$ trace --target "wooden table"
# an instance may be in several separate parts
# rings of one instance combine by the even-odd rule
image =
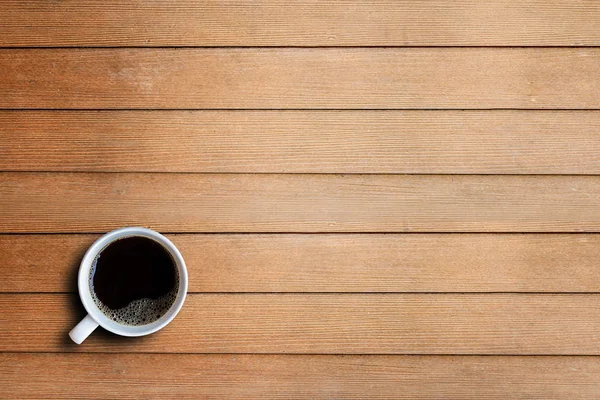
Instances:
[[[237,398],[600,399],[600,126],[600,4],[594,0],[284,1],[116,0],[62,1],[10,0],[0,5],[0,252],[0,398]],[[183,252],[190,274],[189,294],[180,315],[160,333],[137,339],[119,338],[100,329],[79,347],[66,334],[84,314],[76,293],[75,276],[83,252],[100,234],[121,226],[145,226],[167,234]]]

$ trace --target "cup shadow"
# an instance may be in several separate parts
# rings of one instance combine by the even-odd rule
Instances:
[[[82,304],[77,294],[71,294],[69,303],[70,307],[69,313],[71,314],[73,323],[63,335],[60,342],[61,350],[65,352],[86,352],[92,349],[95,352],[108,352],[117,348],[121,348],[131,346],[138,346],[144,343],[148,340],[148,336],[134,337],[128,337],[115,334],[106,330],[99,326],[82,344],[78,345],[71,340],[68,333],[75,325],[85,317],[87,313]],[[92,345],[86,347],[86,343]]]
[[[70,293],[78,293],[78,275],[80,264],[88,248],[81,250],[73,260],[71,264],[72,264],[67,273],[65,277],[67,283],[66,287]]]
[[[90,349],[85,347],[89,340],[93,345],[93,351],[108,351],[112,348],[138,345],[146,341],[148,337],[127,337],[114,334],[99,327],[80,345],[73,342],[67,333],[80,321],[88,314],[80,300],[78,289],[78,275],[80,263],[87,250],[87,248],[80,252],[74,259],[71,267],[65,277],[67,281],[68,294],[69,298],[68,304],[70,305],[68,312],[71,317],[69,320],[72,321],[72,326],[68,326],[64,334],[60,340],[61,351],[68,352],[85,352]]]

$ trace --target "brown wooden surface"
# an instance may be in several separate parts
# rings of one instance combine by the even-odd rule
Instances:
[[[337,49],[333,48],[241,49],[200,49],[181,48],[173,49],[0,49],[0,108],[96,109],[101,108],[120,109],[135,108],[284,109],[306,108],[341,109],[454,108],[599,109],[600,103],[600,49],[542,48],[366,48]]]
[[[79,398],[84,399],[115,398],[128,399],[151,398],[167,399],[180,398],[188,399],[232,397],[238,399],[275,398],[279,399],[306,398],[435,399],[533,399],[594,398],[600,390],[597,377],[600,372],[600,358],[584,357],[407,356],[334,356],[312,355],[308,356],[254,355],[187,355],[93,354],[0,354],[0,394],[9,394],[21,399],[58,398]]]
[[[169,0],[151,1],[87,1],[83,3],[74,1],[50,2],[39,0],[4,0],[0,15],[0,46],[405,46],[455,46],[459,46],[587,45],[600,46],[600,6],[594,0],[527,0],[523,1],[493,0],[482,3],[477,0],[443,1],[401,1],[385,0],[321,1],[307,0],[288,2],[265,0],[248,2],[230,1]]]
[[[562,232],[600,232],[600,176],[536,176],[344,175],[161,174],[51,173],[0,173],[0,212],[2,232],[101,232],[124,226],[141,225],[165,232]]]
[[[7,0],[0,9],[0,398],[251,398],[600,399],[600,241],[600,3],[591,0],[321,1],[258,0],[254,2],[181,0],[39,1]],[[79,347],[66,334],[84,314],[74,286],[78,263],[85,249],[103,232],[126,225],[144,225],[166,233],[181,249],[190,271],[190,292],[179,316],[162,331],[144,338],[122,338],[99,329]]]
[[[338,173],[407,173],[584,174],[600,174],[600,112],[499,110],[491,111],[240,111],[0,111],[0,169],[16,171],[182,172]]]
[[[92,335],[79,347],[64,335],[82,316],[78,298],[71,294],[20,294],[0,294],[0,351],[87,352],[231,353],[332,354],[444,354],[553,355],[600,355],[600,294],[268,294],[188,294],[184,307],[172,323],[158,333],[142,338],[126,338],[100,333]]]
[[[411,234],[270,234],[264,235],[232,234],[167,235],[183,253],[190,276],[189,292],[484,292],[600,292],[598,261],[600,257],[600,234]],[[0,292],[76,292],[76,273],[83,254],[99,235],[0,235]]]

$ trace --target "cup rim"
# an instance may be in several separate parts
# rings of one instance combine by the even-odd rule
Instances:
[[[78,289],[80,298],[88,314],[103,328],[113,333],[123,336],[135,337],[151,334],[161,329],[173,320],[180,310],[186,298],[188,286],[188,276],[185,262],[177,247],[167,238],[161,234],[148,228],[138,227],[125,227],[108,232],[96,240],[87,250],[80,264],[78,276]],[[145,325],[136,326],[120,324],[107,317],[98,307],[93,300],[89,285],[89,275],[94,259],[108,245],[119,239],[136,236],[153,239],[163,246],[173,257],[179,272],[179,287],[175,301],[167,311],[157,320]]]

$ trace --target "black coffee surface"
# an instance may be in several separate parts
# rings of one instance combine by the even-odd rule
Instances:
[[[115,241],[102,250],[97,259],[95,270],[92,280],[93,284],[93,290],[98,300],[110,309],[117,310],[127,306],[134,301],[142,299],[157,299],[175,290],[175,286],[178,282],[176,266],[171,256],[163,246],[151,239],[142,237],[129,237]]]

